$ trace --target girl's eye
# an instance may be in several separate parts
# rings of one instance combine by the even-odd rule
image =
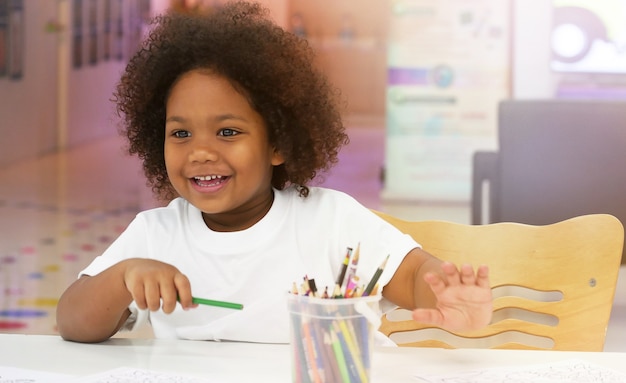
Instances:
[[[228,128],[224,128],[219,131],[218,135],[228,137],[237,135],[238,133],[236,130]]]
[[[174,132],[173,131],[172,135],[177,138],[186,138],[190,136],[191,135],[190,132],[182,130],[179,130]]]

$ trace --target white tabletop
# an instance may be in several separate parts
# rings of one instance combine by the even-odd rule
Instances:
[[[220,342],[145,339],[114,339],[98,344],[83,344],[67,342],[56,336],[0,334],[0,366],[67,374],[75,376],[84,376],[122,367],[152,370],[170,374],[200,377],[219,382],[287,382],[291,381],[289,350],[289,345],[278,345]],[[507,366],[515,368],[562,361],[579,360],[626,374],[626,353],[529,351],[515,350],[453,350],[418,348],[376,348],[373,357],[372,382],[415,382],[417,374],[448,374],[464,371]]]

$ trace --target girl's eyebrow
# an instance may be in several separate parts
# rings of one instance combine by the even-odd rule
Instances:
[[[219,115],[214,118],[215,121],[219,122],[227,120],[237,120],[245,122],[248,122],[248,119],[244,118],[243,116],[239,116],[231,113],[227,113],[225,114]]]
[[[225,114],[219,115],[213,118],[214,121],[219,122],[229,120],[238,120],[244,122],[248,122],[248,119],[244,118],[244,117],[229,113]],[[186,120],[185,118],[178,116],[174,115],[167,118],[166,118],[165,122],[185,122]]]
[[[171,122],[183,122],[186,120],[182,117],[176,116],[172,116],[167,118],[166,119],[165,121],[166,123]]]

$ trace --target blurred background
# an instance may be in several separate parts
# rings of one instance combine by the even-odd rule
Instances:
[[[341,91],[346,103],[343,114],[351,141],[340,154],[340,163],[316,183],[348,192],[366,206],[409,219],[442,219],[470,223],[473,154],[479,151],[498,151],[498,104],[506,100],[623,100],[626,96],[626,0],[261,0],[278,24],[308,40],[317,53],[316,63]],[[138,159],[126,156],[110,98],[124,66],[149,28],[149,18],[170,9],[180,12],[206,12],[221,5],[224,1],[135,0],[0,0],[0,331],[42,333],[55,333],[54,310],[59,295],[84,267],[113,241],[138,211],[160,205],[145,184]],[[616,313],[626,319],[626,297],[616,297]]]

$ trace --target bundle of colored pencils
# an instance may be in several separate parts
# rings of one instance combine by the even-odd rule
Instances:
[[[329,286],[325,287],[322,293],[319,292],[314,280],[305,275],[299,289],[295,281],[292,286],[291,293],[300,295],[311,296],[321,298],[332,298],[336,299],[351,298],[374,295],[378,294],[378,281],[386,265],[389,256],[388,255],[377,269],[367,285],[360,283],[360,279],[356,274],[359,258],[360,243],[353,253],[353,248],[348,247],[343,261],[340,268],[340,273],[337,278],[332,293],[329,293]]]

